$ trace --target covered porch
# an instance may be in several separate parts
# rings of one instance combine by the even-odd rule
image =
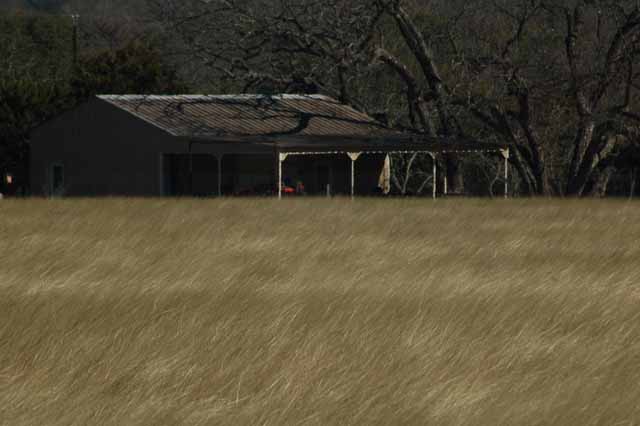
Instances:
[[[183,160],[188,170],[185,184],[190,195],[209,196],[230,196],[234,195],[275,196],[280,199],[289,195],[342,196],[352,197],[378,195],[388,192],[390,171],[389,156],[393,154],[405,154],[424,153],[432,158],[432,182],[436,182],[439,176],[438,157],[450,153],[460,154],[471,153],[492,153],[500,156],[504,162],[504,198],[509,196],[509,166],[510,150],[507,144],[490,144],[473,141],[432,140],[414,136],[378,139],[352,138],[283,137],[274,138],[257,137],[223,141],[205,138],[189,139],[189,152]],[[448,186],[445,172],[442,177],[444,182],[443,195],[448,195]],[[432,198],[438,198],[437,186],[432,184]]]

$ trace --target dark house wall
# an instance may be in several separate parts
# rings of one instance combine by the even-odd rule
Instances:
[[[52,166],[63,165],[64,175],[64,192],[59,195],[74,196],[104,196],[109,195],[140,196],[161,195],[160,169],[161,165],[160,152],[185,152],[187,148],[162,130],[112,106],[106,102],[96,99],[68,112],[39,128],[32,137],[31,154],[31,189],[33,195],[50,195],[52,180]]]
[[[31,144],[31,194],[36,195],[88,196],[141,196],[186,195],[190,189],[195,195],[214,195],[217,191],[217,160],[205,158],[218,152],[226,152],[222,162],[222,187],[224,195],[264,193],[276,189],[276,156],[272,148],[226,143],[219,144],[199,143],[191,145],[191,150],[196,156],[193,178],[185,177],[184,154],[189,154],[189,142],[173,137],[160,129],[100,99],[94,99],[42,126],[33,133]],[[331,188],[333,194],[349,194],[350,161],[346,155],[335,156],[291,156],[284,164],[284,177],[303,181],[309,193],[321,194],[325,191],[321,176],[327,169],[331,169]],[[363,155],[356,164],[356,193],[369,195],[377,185],[384,162],[383,155]],[[63,180],[61,192],[52,195],[53,180]],[[186,179],[195,179],[191,189]],[[177,178],[169,178],[167,173],[175,173]]]

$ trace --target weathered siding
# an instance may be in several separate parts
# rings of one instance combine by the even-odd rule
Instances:
[[[51,184],[49,171],[52,164],[60,164],[64,166],[65,182],[64,196],[104,196],[108,195],[139,196],[160,195],[161,188],[160,171],[161,164],[160,153],[164,151],[181,153],[185,151],[184,144],[179,143],[164,132],[102,101],[94,100],[62,115],[39,129],[32,138],[31,161],[31,184],[33,193],[43,195],[48,193]]]
[[[188,154],[190,147],[186,140],[173,137],[164,131],[102,100],[96,99],[62,115],[39,128],[33,135],[31,153],[31,190],[34,195],[49,195],[51,186],[51,166],[58,163],[64,167],[64,191],[62,196],[164,196],[163,154]],[[272,148],[238,143],[195,143],[190,146],[193,153],[210,154],[225,153],[222,164],[222,185],[224,194],[250,193],[257,188],[263,191],[270,186],[273,191],[276,187],[276,155]],[[325,189],[318,180],[319,168],[328,167],[331,171],[331,187],[334,194],[350,194],[350,160],[346,155],[290,156],[284,164],[284,176],[294,181],[301,179],[309,193],[323,193]],[[364,155],[356,162],[356,193],[369,195],[377,185],[384,161],[384,155]],[[196,183],[208,179],[216,180],[214,186],[206,185],[202,192],[210,193],[217,185],[217,165],[214,169],[195,176]]]

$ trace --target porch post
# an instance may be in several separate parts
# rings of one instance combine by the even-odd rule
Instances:
[[[223,154],[218,154],[217,156],[216,154],[217,163],[218,179],[217,186],[218,196],[221,197],[222,195],[222,164]]]
[[[435,200],[437,197],[437,168],[436,155],[432,153],[431,152],[431,156],[433,161],[433,199]]]
[[[448,195],[448,165],[446,159],[444,159],[443,164],[444,164],[443,177],[443,193],[445,197]]]
[[[362,153],[360,152],[349,152],[348,155],[351,161],[351,170],[350,189],[351,197],[354,198],[355,196],[355,164],[357,160],[358,160]]]
[[[500,151],[504,159],[504,168],[505,166],[504,174],[504,198],[507,199],[509,198],[509,186],[508,182],[509,176],[509,165],[510,151],[508,148]]]
[[[278,169],[277,176],[278,174],[277,180],[278,178],[277,186],[278,184],[278,198],[282,200],[282,173],[283,169],[282,167],[283,163],[289,155],[285,153],[278,153]]]
[[[188,159],[189,161],[189,192],[191,197],[195,196],[194,195],[194,191],[193,170],[193,155],[192,148],[193,142],[191,141],[190,140],[188,149],[189,155]]]

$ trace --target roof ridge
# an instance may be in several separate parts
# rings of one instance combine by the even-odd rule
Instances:
[[[274,95],[254,94],[219,94],[215,95],[205,94],[190,94],[168,95],[160,95],[122,94],[118,95],[110,94],[100,94],[96,97],[105,100],[155,100],[180,99],[258,99],[269,98],[298,100],[311,99],[315,99],[334,100],[331,97],[319,94],[278,94]]]

